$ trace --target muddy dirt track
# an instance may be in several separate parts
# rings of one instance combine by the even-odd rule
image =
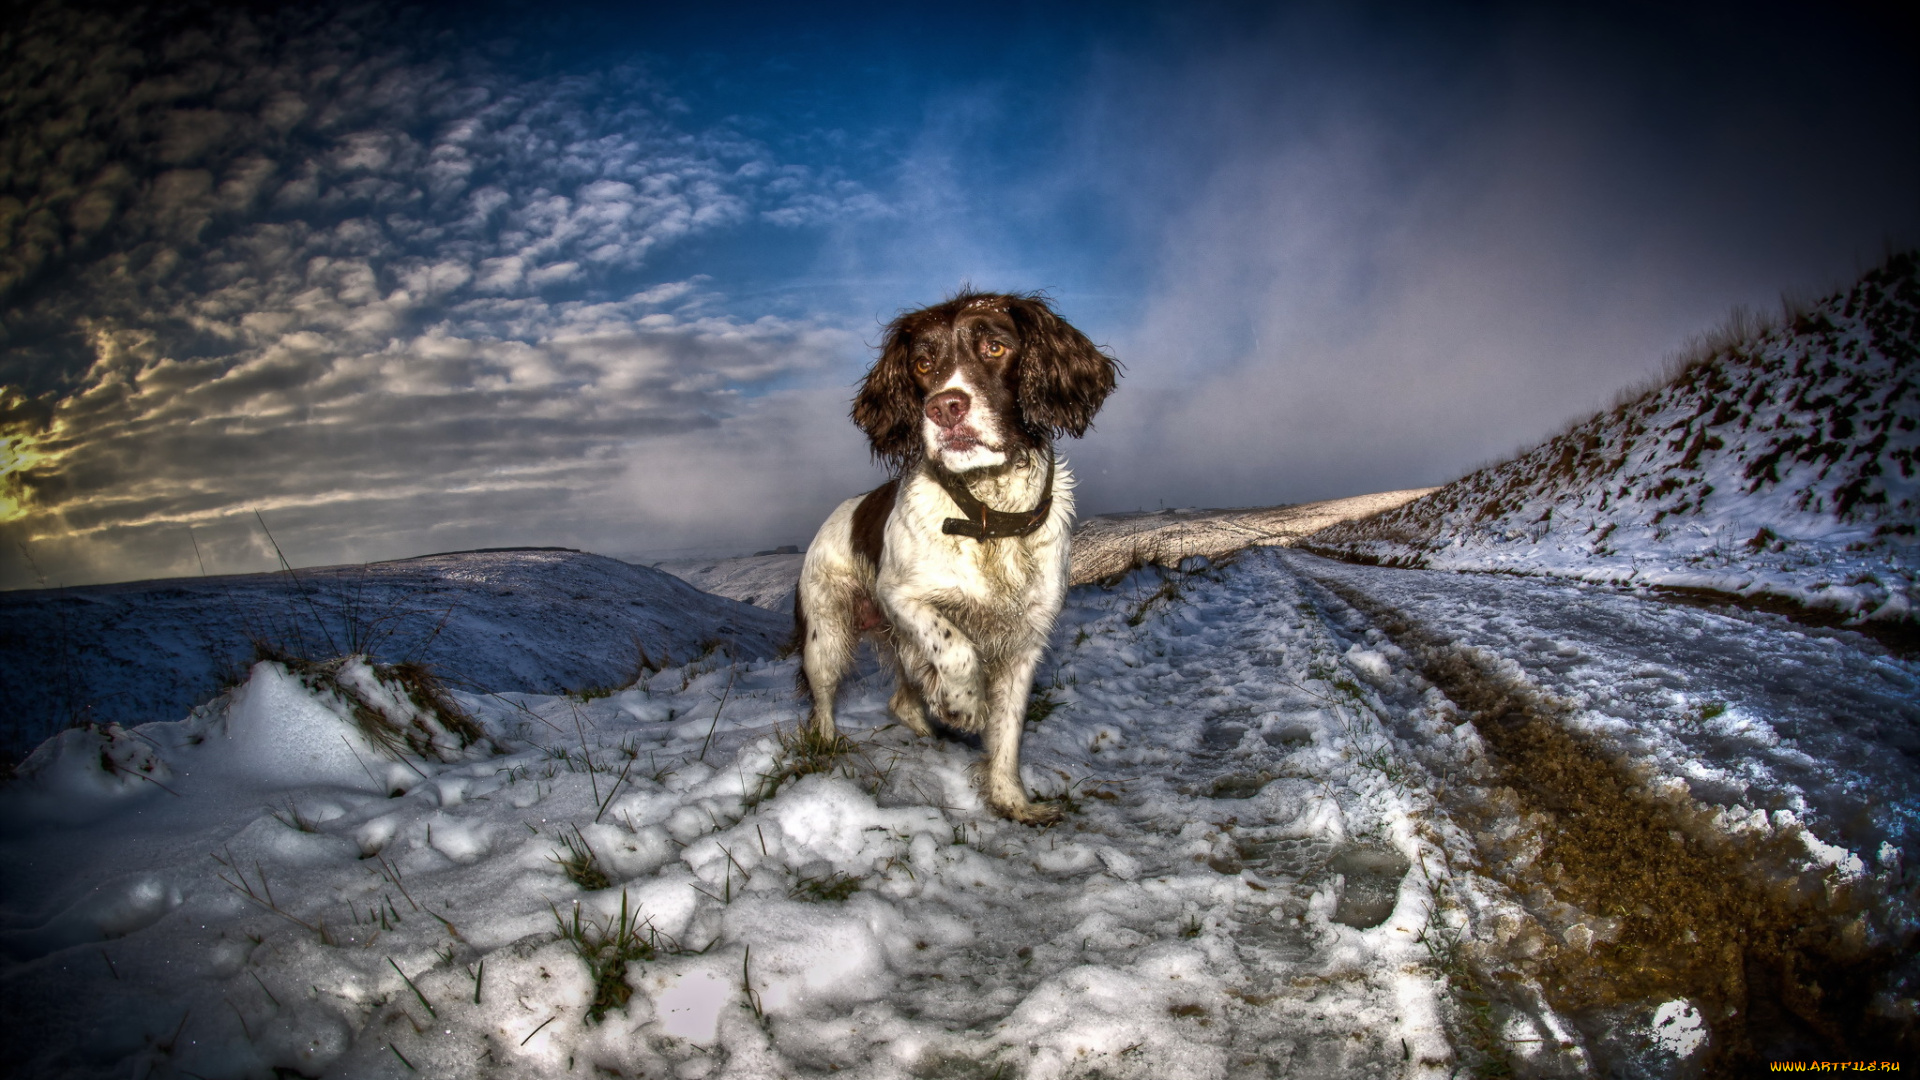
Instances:
[[[1602,1066],[1609,1064],[1609,1031],[1661,1001],[1684,998],[1700,1008],[1712,1033],[1712,1052],[1686,1071],[1742,1076],[1772,1060],[1914,1055],[1913,972],[1912,887],[1896,870],[1911,842],[1914,708],[1910,668],[1859,635],[1813,636],[1780,620],[1761,626],[1724,614],[1707,618],[1645,599],[1539,582],[1470,580],[1481,576],[1349,567],[1295,554],[1288,559],[1358,619],[1380,628],[1477,730],[1488,749],[1485,771],[1447,787],[1442,802],[1475,835],[1484,870],[1511,890],[1537,925],[1520,929],[1503,949],[1482,949],[1471,957],[1481,992],[1498,1001],[1503,976],[1523,972],[1580,1031]],[[1824,762],[1771,771],[1739,759],[1739,740],[1713,747],[1694,784],[1673,782],[1686,769],[1684,735],[1734,708],[1755,712],[1774,737],[1798,724],[1804,743],[1829,750]],[[1851,873],[1810,860],[1804,837],[1793,830],[1728,830],[1725,808],[1694,797],[1703,791],[1733,802],[1798,804],[1812,829],[1882,853],[1880,873]],[[1594,691],[1608,637],[1640,679],[1666,677],[1684,688],[1626,703]],[[1563,616],[1559,627],[1527,626],[1522,593],[1567,608],[1612,609]],[[1819,687],[1787,678],[1778,652],[1797,649]],[[1583,723],[1609,710],[1646,725]],[[1774,664],[1773,679],[1740,679],[1744,667]],[[1745,701],[1724,701],[1730,686],[1745,691]]]

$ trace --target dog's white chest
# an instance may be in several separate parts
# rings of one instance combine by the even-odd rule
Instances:
[[[947,533],[944,525],[959,512],[935,481],[917,476],[908,484],[888,526],[880,587],[903,587],[936,601],[963,605],[983,611],[1025,613],[1036,595],[1055,591],[1047,587],[1061,573],[1071,511],[1071,475],[1062,467],[1052,493],[1053,501],[1051,519],[1029,535],[987,539]],[[1038,484],[1031,489],[991,494],[996,505],[1029,507],[1043,495]]]

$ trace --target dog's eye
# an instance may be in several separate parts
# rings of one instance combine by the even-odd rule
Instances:
[[[917,358],[914,363],[914,370],[918,373],[923,375],[928,373],[933,368],[933,361],[928,357],[922,356]]]
[[[989,341],[984,346],[982,350],[985,356],[992,359],[998,359],[1007,354],[1007,348],[1003,343],[996,341]]]

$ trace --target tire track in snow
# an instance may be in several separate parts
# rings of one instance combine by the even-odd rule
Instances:
[[[1449,809],[1477,831],[1490,871],[1520,899],[1545,939],[1490,959],[1538,978],[1551,1004],[1581,1029],[1604,1066],[1648,1060],[1647,1048],[1610,1037],[1610,1033],[1669,999],[1686,999],[1702,1010],[1713,1038],[1703,1067],[1713,1074],[1734,1074],[1769,1059],[1912,1051],[1913,1027],[1872,1007],[1900,963],[1899,935],[1881,919],[1887,899],[1870,879],[1846,880],[1808,870],[1797,829],[1737,837],[1716,826],[1714,815],[1647,769],[1615,758],[1567,726],[1571,709],[1483,651],[1458,645],[1345,580],[1305,575],[1393,639],[1476,728],[1490,751],[1486,776],[1448,790]]]
[[[1436,775],[1457,767],[1472,745],[1444,734],[1452,726],[1420,703],[1388,702],[1381,688],[1405,680],[1386,658],[1327,622],[1277,553],[1248,550],[1229,566],[1189,573],[1149,567],[1101,588],[1075,589],[1056,635],[1052,679],[1066,701],[1030,739],[1030,761],[1079,773],[1107,767],[1139,777],[1118,803],[1090,807],[1067,825],[1120,836],[1144,865],[1171,876],[1205,867],[1230,887],[1199,920],[1200,936],[1233,961],[1234,998],[1250,1008],[1231,1013],[1234,1075],[1291,1075],[1290,1071],[1412,1075],[1503,1066],[1508,1054],[1496,1025],[1518,1038],[1553,1044],[1534,1058],[1555,1060],[1563,1037],[1547,1009],[1506,1006],[1492,1024],[1470,976],[1448,954],[1473,923],[1508,910],[1469,869],[1472,846],[1430,793]],[[1155,835],[1180,841],[1170,851]]]

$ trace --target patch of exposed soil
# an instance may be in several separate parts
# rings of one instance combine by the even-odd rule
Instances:
[[[1768,1060],[1813,1056],[1831,1060],[1920,1053],[1920,1038],[1911,1019],[1875,1012],[1875,998],[1900,979],[1896,969],[1913,944],[1887,933],[1875,913],[1885,908],[1871,881],[1847,882],[1805,870],[1804,846],[1790,829],[1747,840],[1727,835],[1686,792],[1648,786],[1653,778],[1612,757],[1566,726],[1570,707],[1495,671],[1485,660],[1336,582],[1318,582],[1365,615],[1419,662],[1424,675],[1459,707],[1489,750],[1490,772],[1479,785],[1459,784],[1444,793],[1456,818],[1479,833],[1487,872],[1510,888],[1554,940],[1543,941],[1510,962],[1538,979],[1554,1008],[1581,1028],[1591,1048],[1602,1052],[1607,1028],[1625,1013],[1675,998],[1690,999],[1711,1027],[1708,1075],[1744,1075]]]

